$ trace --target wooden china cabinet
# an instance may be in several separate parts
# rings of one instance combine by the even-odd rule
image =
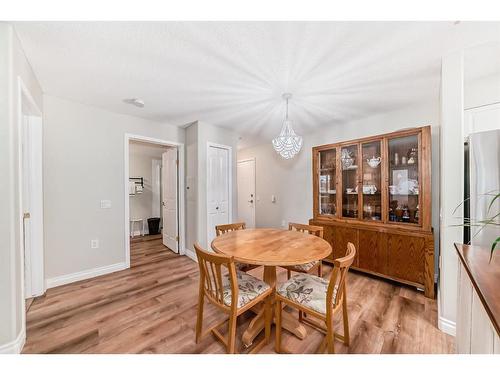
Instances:
[[[434,298],[434,246],[431,222],[431,139],[430,126],[426,126],[344,142],[313,147],[313,217],[309,224],[324,226],[324,238],[331,243],[333,251],[327,261],[343,256],[349,241],[356,245],[357,255],[352,268],[423,289],[427,297]]]

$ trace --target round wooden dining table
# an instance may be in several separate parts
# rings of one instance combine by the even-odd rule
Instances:
[[[328,256],[332,250],[330,244],[322,238],[309,234],[297,231],[269,228],[258,228],[254,229],[236,230],[217,237],[212,241],[211,246],[214,252],[232,256],[236,262],[265,266],[263,278],[266,283],[272,287],[275,293],[276,279],[276,266],[298,265],[320,260]],[[265,323],[263,307],[252,320],[243,335],[243,342],[246,347],[251,346],[255,337],[263,330]],[[282,316],[282,327],[302,339],[306,336],[305,327],[295,318],[284,312]]]

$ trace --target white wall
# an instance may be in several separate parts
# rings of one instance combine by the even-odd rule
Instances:
[[[475,108],[495,103],[500,103],[500,42],[490,42],[463,50],[463,81],[464,109]]]
[[[464,103],[463,90],[463,53],[459,51],[443,58],[442,66],[441,111],[441,171],[441,232],[440,244],[441,248],[441,268],[438,292],[438,303],[439,327],[448,333],[454,334],[455,329],[457,302],[457,257],[453,243],[462,241],[462,228],[454,226],[462,222],[459,218],[462,214],[460,209],[455,215],[453,212],[463,199],[463,144],[464,140],[463,127],[463,107]]]
[[[495,103],[500,103],[500,72],[493,73],[486,76],[477,78],[478,79],[465,80],[464,85],[464,105],[465,109],[478,107]],[[464,69],[466,69],[468,65],[464,65]]]
[[[184,129],[164,124],[157,123],[130,116],[117,114],[93,107],[46,95],[44,100],[44,173],[45,235],[45,272],[49,284],[67,275],[100,267],[125,263],[124,214],[125,206],[124,177],[124,134],[128,133],[184,143]],[[113,206],[109,209],[100,209],[100,199],[110,199]],[[90,239],[99,239],[100,245],[99,249],[90,249]]]
[[[187,186],[189,187],[187,201],[187,236],[188,240],[186,246],[188,250],[193,251],[193,242],[198,241],[203,248],[208,248],[210,244],[207,244],[207,184],[207,145],[209,142],[228,146],[232,147],[232,215],[233,219],[237,218],[237,195],[236,172],[237,166],[236,162],[237,154],[238,135],[231,131],[203,122],[198,121],[188,126],[186,130],[187,156]],[[193,218],[196,222],[195,226],[192,222]]]
[[[143,192],[129,197],[129,204],[130,218],[140,218],[147,219],[153,217],[153,205],[152,166],[153,160],[158,160],[161,164],[162,155],[168,148],[163,146],[137,142],[130,142],[129,151],[129,177],[142,177],[144,180],[144,185]],[[140,229],[137,223],[134,228],[136,232]],[[157,201],[158,209],[161,208],[161,202]],[[146,224],[146,233],[148,233],[148,228]]]
[[[197,220],[198,206],[197,179],[198,179],[198,124],[196,122],[189,125],[186,129],[186,254],[194,258],[195,256],[193,244],[198,240],[198,224]]]
[[[22,287],[21,227],[19,199],[20,199],[18,178],[20,173],[19,162],[20,155],[18,146],[19,136],[18,79],[20,77],[32,96],[40,110],[42,110],[42,91],[32,70],[25,56],[20,43],[11,25],[0,22],[0,173],[5,179],[0,186],[0,195],[2,199],[2,204],[0,212],[0,236],[3,240],[0,252],[0,352],[19,349],[24,339],[24,317]]]

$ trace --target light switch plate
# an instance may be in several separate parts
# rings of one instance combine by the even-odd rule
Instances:
[[[100,203],[100,208],[103,209],[107,209],[111,208],[111,200],[101,200]]]
[[[91,247],[92,249],[96,249],[99,248],[99,241],[98,239],[95,239],[91,240]]]

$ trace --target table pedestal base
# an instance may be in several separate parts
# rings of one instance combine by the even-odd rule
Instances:
[[[256,317],[254,317],[245,331],[242,338],[243,344],[247,347],[251,346],[255,337],[265,328],[265,318],[264,309],[261,309],[258,313]],[[306,328],[298,321],[298,317],[294,317],[290,314],[286,312],[282,312],[282,328],[292,333],[300,339],[304,339],[306,336]],[[273,288],[273,299],[274,301],[274,297],[276,282],[276,266],[264,266],[264,281]],[[272,313],[274,324],[274,317],[275,313],[274,308],[274,303],[273,301]]]

